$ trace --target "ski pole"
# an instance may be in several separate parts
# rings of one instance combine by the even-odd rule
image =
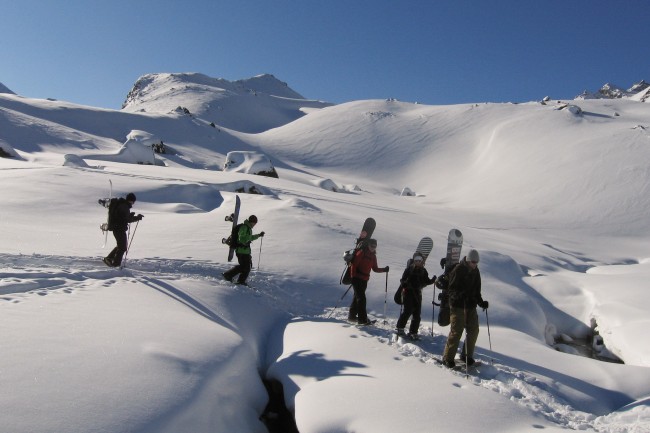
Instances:
[[[388,272],[386,272],[386,276],[385,293],[384,312],[384,318],[383,323],[386,324],[387,322],[386,318],[387,300],[388,279]]]
[[[492,353],[492,348],[490,331],[489,320],[488,315],[487,308],[483,311],[485,311],[486,317],[486,321],[488,333],[489,342],[490,350]],[[495,363],[492,357],[490,357],[491,364]]]
[[[469,377],[469,361],[468,363],[469,356],[467,350],[467,341],[468,337],[467,332],[467,324],[468,320],[467,307],[467,301],[465,301],[464,308],[464,314],[465,336],[466,337],[464,342],[462,351],[461,352],[461,356],[464,352],[465,358],[464,357],[465,363],[465,376],[467,380]]]
[[[335,307],[326,318],[329,319],[337,308],[338,308],[339,304],[347,294],[352,287],[352,284],[350,284],[346,291],[344,293],[337,302],[336,306]]]
[[[125,265],[127,259],[128,253],[130,250],[134,237],[138,227],[139,221],[139,219],[136,223],[133,234],[130,237],[125,254],[124,258],[120,267],[120,269],[124,269]],[[129,233],[130,231],[130,225],[129,227]]]
[[[432,318],[431,335],[433,338],[434,334],[433,330],[434,328],[435,310],[435,299],[436,287],[434,283],[433,299],[432,302]]]

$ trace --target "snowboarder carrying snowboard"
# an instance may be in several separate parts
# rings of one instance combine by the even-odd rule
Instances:
[[[238,284],[247,285],[246,280],[252,268],[252,259],[250,246],[251,242],[261,237],[264,237],[265,233],[263,232],[254,235],[252,232],[253,227],[257,224],[258,220],[255,215],[251,215],[240,227],[238,231],[237,240],[236,256],[239,264],[222,274],[225,279],[232,282],[235,276],[239,274],[238,280],[235,282]]]
[[[424,258],[421,254],[416,252],[410,265],[406,267],[400,281],[403,310],[397,322],[397,336],[405,336],[404,329],[410,317],[412,316],[411,322],[409,328],[408,338],[414,340],[418,340],[418,331],[421,320],[422,291],[425,286],[435,283],[436,278],[435,274],[430,280],[428,272],[424,266]]]
[[[135,213],[130,211],[131,208],[136,201],[136,195],[131,192],[124,198],[118,199],[114,209],[109,217],[109,225],[108,229],[112,231],[116,241],[116,247],[102,260],[106,265],[112,267],[117,267],[121,266],[122,260],[125,253],[128,249],[128,242],[127,235],[128,225],[133,222],[142,220],[143,216],[142,214],[135,215]]]
[[[348,318],[349,321],[357,321],[358,324],[363,325],[369,324],[366,308],[366,297],[365,293],[370,275],[371,270],[378,273],[389,272],[389,267],[378,268],[376,253],[377,243],[377,239],[369,239],[365,245],[356,252],[350,264],[350,273],[352,280],[354,295],[350,308]]]
[[[462,353],[460,357],[467,365],[474,365],[473,353],[479,332],[478,315],[476,311],[477,306],[488,309],[488,302],[483,300],[481,293],[481,279],[478,267],[479,255],[478,250],[472,249],[451,272],[449,284],[449,301],[451,309],[450,320],[451,327],[443,354],[443,364],[451,369],[456,365],[454,360],[464,328],[466,333],[465,349],[467,353]]]

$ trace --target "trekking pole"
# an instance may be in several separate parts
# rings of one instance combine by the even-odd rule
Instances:
[[[434,334],[433,330],[434,328],[435,310],[435,301],[436,287],[434,283],[433,299],[432,302],[432,318],[431,335],[433,338]]]
[[[350,284],[346,291],[344,293],[337,302],[336,306],[335,307],[326,318],[329,319],[337,308],[338,308],[339,304],[347,294],[352,287],[352,284]]]
[[[488,315],[487,308],[483,311],[485,311],[486,317],[486,321],[488,333],[489,343],[490,348],[490,352],[492,352],[492,348],[490,331],[489,320]],[[493,365],[494,361],[491,355],[490,358],[491,365]]]
[[[138,227],[139,221],[140,220],[138,220],[134,229],[134,231],[130,238],[128,242],[127,249],[125,253],[124,258],[121,264],[120,269],[124,269],[127,258],[129,252],[136,232]],[[130,231],[130,224],[129,226],[129,233]]]
[[[384,318],[383,323],[386,324],[387,322],[386,318],[387,300],[388,279],[388,272],[386,272],[386,276],[385,293],[384,312]]]
[[[260,240],[260,245],[258,258],[258,262],[257,271],[259,271],[261,258],[262,250],[263,237],[261,237]]]
[[[467,308],[467,301],[465,301],[464,308],[464,318],[466,330],[465,331],[465,339],[461,353],[465,354],[465,375],[466,379],[469,379],[469,361],[468,363],[469,356],[467,350],[467,341],[468,337],[467,332],[467,323],[468,319]]]

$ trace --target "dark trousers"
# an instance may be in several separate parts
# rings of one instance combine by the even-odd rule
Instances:
[[[421,320],[421,313],[422,301],[421,294],[414,294],[411,290],[407,290],[403,300],[403,309],[396,326],[399,329],[404,329],[408,320],[412,315],[412,319],[409,328],[409,332],[413,334],[417,334]]]
[[[364,323],[368,321],[366,306],[366,297],[365,293],[367,288],[368,281],[357,278],[353,278],[352,283],[354,294],[352,302],[350,306],[349,314],[348,318],[351,320],[356,320],[360,323]]]
[[[120,266],[122,261],[123,256],[126,251],[128,246],[127,241],[127,231],[122,231],[114,230],[113,233],[117,244],[115,248],[108,254],[107,258],[112,262],[114,266]]]
[[[246,282],[246,280],[252,268],[252,256],[249,254],[240,254],[236,254],[238,262],[238,265],[237,265],[228,271],[223,274],[227,279],[232,280],[239,273],[238,283],[242,283]]]

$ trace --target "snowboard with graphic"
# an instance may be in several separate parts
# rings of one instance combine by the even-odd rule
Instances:
[[[365,242],[371,238],[376,227],[376,221],[370,217],[365,220],[359,235],[356,240],[355,244],[355,248],[344,252],[343,257],[346,264],[346,267],[343,272],[340,280],[340,284],[348,285],[351,284],[350,265],[355,253],[365,245]]]
[[[447,326],[450,322],[450,311],[448,287],[449,281],[449,275],[452,269],[458,264],[460,260],[463,241],[463,236],[461,231],[457,229],[451,229],[448,236],[446,257],[444,259],[444,273],[436,281],[436,287],[442,289],[438,296],[439,303],[440,308],[438,316],[438,324],[441,326]]]
[[[433,248],[434,244],[433,240],[429,237],[423,237],[419,242],[412,256],[407,260],[406,267],[412,266],[413,258],[416,254],[420,254],[423,258],[424,264],[426,264],[426,261],[431,252]],[[402,288],[401,283],[394,295],[394,302],[399,305],[402,305]]]
[[[231,262],[235,254],[236,246],[236,238],[238,234],[234,232],[238,224],[238,220],[241,204],[240,198],[236,194],[235,208],[233,213],[225,217],[225,221],[232,222],[231,229],[231,235],[227,238],[222,238],[222,243],[229,246],[228,261]]]
[[[423,257],[425,264],[427,259],[433,248],[434,244],[433,240],[429,237],[423,237],[419,242],[417,247],[415,250],[414,255],[419,253]]]
[[[447,251],[445,261],[445,273],[447,273],[460,261],[462,245],[463,245],[463,236],[460,230],[456,229],[451,229],[448,235],[447,246]]]

